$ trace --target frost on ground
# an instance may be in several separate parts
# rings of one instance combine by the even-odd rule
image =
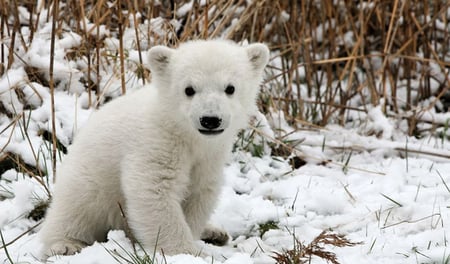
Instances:
[[[450,213],[450,143],[448,139],[448,125],[436,130],[441,134],[424,134],[423,138],[407,137],[407,121],[386,117],[381,106],[373,107],[365,105],[367,113],[348,111],[348,123],[344,126],[329,125],[319,129],[292,129],[281,112],[273,110],[266,118],[262,114],[256,118],[253,127],[237,138],[235,150],[224,171],[226,179],[212,222],[228,231],[232,238],[227,246],[217,247],[199,242],[213,259],[185,255],[157,257],[156,263],[186,264],[224,263],[229,264],[274,263],[275,252],[279,253],[293,248],[295,239],[307,244],[324,230],[344,235],[353,242],[363,242],[352,247],[330,247],[326,249],[336,254],[340,263],[446,263],[450,261],[449,237]],[[16,61],[0,78],[0,160],[4,166],[0,167],[0,263],[41,263],[36,256],[39,243],[36,238],[40,220],[34,220],[28,216],[40,202],[47,199],[53,185],[51,162],[52,151],[51,136],[52,131],[50,93],[42,80],[47,80],[48,72],[51,23],[46,20],[45,9],[39,18],[33,42],[26,51],[19,44],[15,51]],[[70,144],[76,131],[84,124],[94,107],[120,95],[120,78],[117,65],[118,40],[105,29],[98,33],[105,37],[102,53],[109,60],[93,78],[99,80],[97,93],[87,94],[85,75],[88,66],[85,60],[67,57],[80,42],[80,36],[67,29],[56,41],[55,64],[56,69],[55,114],[57,138],[61,146]],[[107,242],[95,244],[84,249],[78,255],[51,257],[49,263],[117,263],[132,259],[133,246],[123,231],[115,230],[109,233]],[[126,81],[128,92],[138,89],[142,83],[136,72],[139,55],[135,47],[134,29],[126,29],[124,33],[124,48],[129,52],[126,61]],[[436,113],[431,107],[420,115],[424,131],[431,126],[431,122],[448,123],[450,113]],[[164,34],[161,18],[148,21],[154,29]],[[64,147],[57,149],[58,162],[64,159]],[[308,97],[303,86],[291,91],[302,93],[302,98]],[[4,160],[18,161],[23,167],[14,166]],[[349,101],[350,106],[361,106],[361,101]],[[327,263],[319,258],[313,258],[310,263]],[[285,156],[287,145],[296,149]],[[301,77],[306,73],[303,65],[299,69]],[[274,70],[282,60],[273,60]],[[145,253],[137,245],[138,256]],[[377,68],[376,56],[370,63]],[[25,29],[22,33],[26,40],[29,33]],[[147,49],[150,44],[142,42],[142,48]],[[87,23],[85,27],[94,27],[93,23]],[[273,138],[284,138],[281,143]],[[277,76],[273,71],[267,74]],[[406,93],[399,88],[399,94]]]

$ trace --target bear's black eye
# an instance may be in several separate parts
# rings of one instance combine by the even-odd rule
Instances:
[[[225,90],[225,92],[227,95],[231,95],[235,92],[235,88],[234,86],[230,84],[230,85],[227,86]]]
[[[190,97],[194,95],[196,93],[192,86],[189,86],[185,88],[185,92],[186,96]]]

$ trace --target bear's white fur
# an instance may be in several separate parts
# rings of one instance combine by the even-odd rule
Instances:
[[[159,46],[151,48],[147,54],[152,75],[152,82],[149,86],[110,102],[93,115],[77,136],[58,172],[58,176],[51,205],[39,235],[43,243],[44,255],[72,254],[95,241],[105,241],[109,229],[127,229],[145,248],[150,250],[157,246],[169,255],[181,253],[198,253],[199,249],[194,241],[200,238],[226,240],[227,234],[206,224],[213,209],[221,186],[223,166],[238,131],[246,126],[249,117],[256,109],[255,101],[264,68],[268,62],[269,50],[264,44],[257,43],[242,47],[232,42],[220,40],[186,42],[176,49]],[[126,216],[121,215],[121,206]]]

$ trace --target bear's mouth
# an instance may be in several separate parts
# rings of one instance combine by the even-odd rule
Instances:
[[[224,130],[225,129],[211,130],[200,129],[198,130],[201,134],[206,135],[216,135],[221,134]]]

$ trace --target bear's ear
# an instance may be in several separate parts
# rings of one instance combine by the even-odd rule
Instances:
[[[246,47],[247,54],[250,61],[253,67],[256,71],[261,71],[267,64],[269,60],[269,51],[268,47],[264,44],[260,43],[256,43],[250,45]]]
[[[171,57],[174,51],[174,50],[164,46],[153,46],[148,52],[148,59],[150,70],[155,73],[161,74],[165,73],[168,66]]]

